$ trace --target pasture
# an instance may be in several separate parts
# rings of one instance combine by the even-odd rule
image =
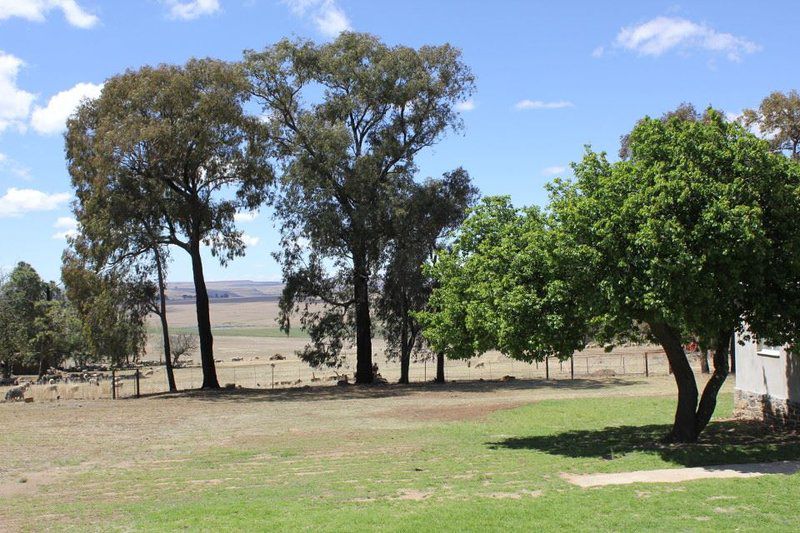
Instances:
[[[212,393],[191,392],[115,401],[66,401],[0,405],[0,453],[4,459],[0,475],[0,530],[288,530],[355,531],[380,528],[393,531],[436,530],[623,530],[642,529],[717,530],[722,529],[791,531],[800,528],[796,507],[800,475],[773,475],[755,478],[626,485],[583,490],[567,482],[562,475],[800,458],[800,439],[793,433],[767,435],[756,425],[726,420],[732,408],[731,383],[726,384],[712,426],[697,445],[661,446],[656,441],[667,430],[674,407],[674,385],[669,377],[583,380],[487,382],[278,390],[241,390]]]

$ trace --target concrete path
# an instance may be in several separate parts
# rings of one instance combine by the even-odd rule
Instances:
[[[783,474],[787,475],[800,472],[800,461],[784,461],[780,462],[726,465],[699,467],[636,471],[619,473],[578,475],[563,473],[561,477],[571,483],[585,488],[601,486],[640,483],[674,483],[701,479],[722,478],[744,478],[755,477],[767,474]]]

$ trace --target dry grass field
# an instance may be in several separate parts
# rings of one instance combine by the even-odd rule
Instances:
[[[700,445],[667,447],[657,445],[674,409],[674,385],[668,376],[541,381],[481,382],[400,386],[194,392],[115,401],[87,400],[0,404],[0,531],[131,531],[214,530],[415,531],[436,529],[450,531],[595,530],[716,530],[723,529],[792,531],[799,526],[795,505],[800,475],[587,489],[570,486],[563,475],[794,458],[800,457],[800,439],[795,435],[767,438],[761,429],[717,419]],[[731,383],[722,391],[717,417],[730,416]]]

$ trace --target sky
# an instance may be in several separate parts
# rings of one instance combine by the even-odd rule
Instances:
[[[545,184],[557,176],[570,176],[570,163],[580,159],[586,145],[616,155],[620,138],[643,115],[658,116],[684,102],[718,108],[733,116],[757,104],[772,91],[800,89],[794,40],[800,21],[798,9],[769,10],[752,1],[659,2],[655,1],[608,2],[588,1],[301,0],[0,0],[0,270],[9,271],[19,260],[31,263],[44,278],[58,280],[65,237],[76,229],[69,207],[73,197],[64,158],[63,133],[66,119],[82,99],[98,96],[106,79],[125,70],[163,63],[182,63],[193,56],[238,60],[244,49],[262,49],[287,36],[326,42],[346,30],[373,33],[390,45],[422,46],[449,43],[463,50],[463,59],[476,76],[476,94],[460,105],[465,131],[450,135],[418,157],[420,177],[437,176],[460,165],[467,170],[484,195],[510,195],[516,205],[546,204]],[[238,219],[248,245],[247,254],[224,267],[206,253],[205,266],[207,280],[280,280],[280,268],[271,257],[279,238],[269,210]],[[169,276],[173,282],[192,279],[187,253],[175,250]]]

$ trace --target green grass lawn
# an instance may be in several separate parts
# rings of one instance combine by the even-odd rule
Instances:
[[[749,479],[708,480],[671,484],[648,484],[582,489],[564,482],[559,473],[591,473],[800,458],[800,443],[795,435],[772,437],[753,425],[716,420],[698,445],[662,446],[655,441],[667,431],[675,401],[673,397],[612,397],[545,401],[495,413],[483,419],[451,422],[434,421],[408,429],[369,429],[370,419],[363,430],[304,430],[210,448],[199,447],[173,461],[156,456],[151,463],[92,471],[43,487],[39,495],[10,498],[2,506],[31,519],[30,528],[121,530],[367,531],[401,531],[627,531],[636,530],[687,531],[754,530],[800,531],[800,475],[778,475]],[[728,416],[732,399],[729,393],[721,395],[718,415]],[[57,522],[36,522],[43,515],[59,517]],[[264,409],[281,408],[265,404]]]

